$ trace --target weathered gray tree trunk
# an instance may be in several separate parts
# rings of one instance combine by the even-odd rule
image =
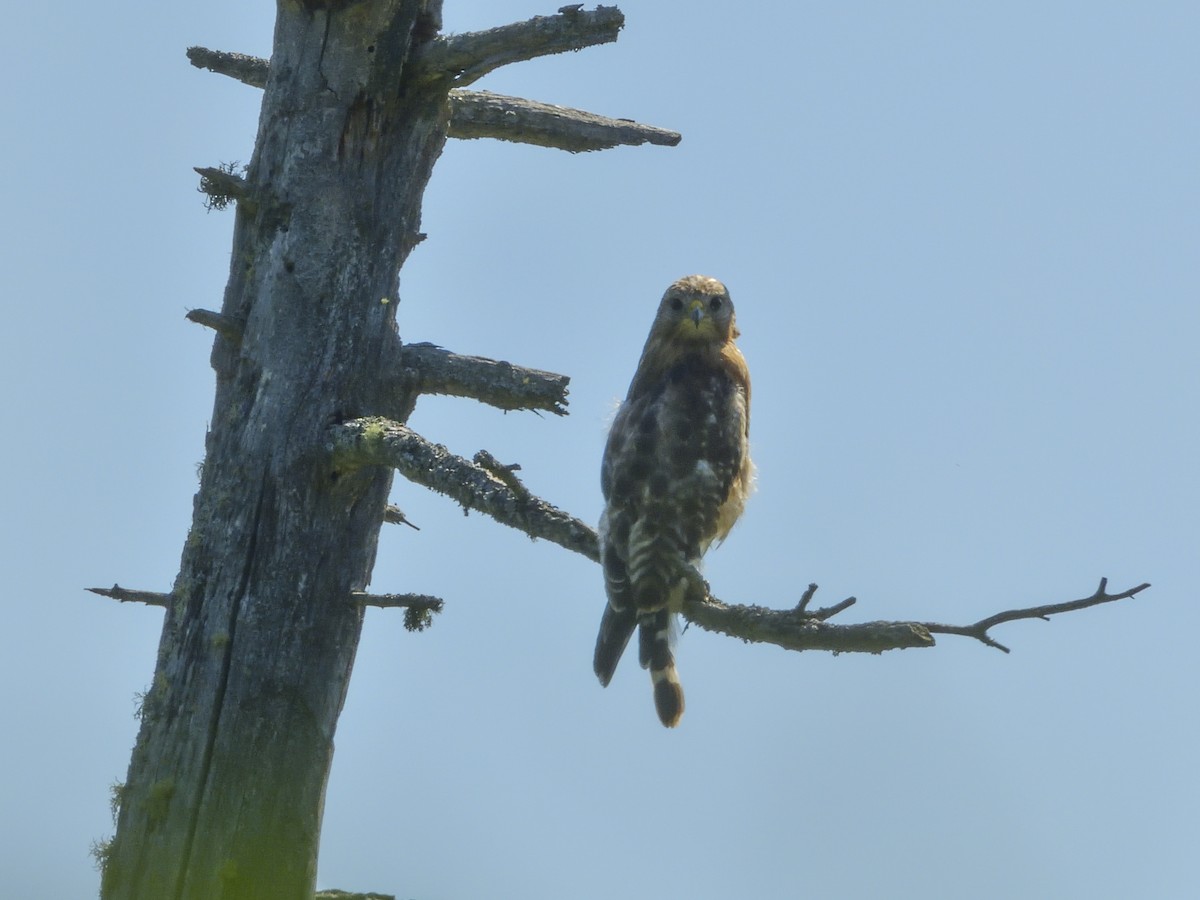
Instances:
[[[239,203],[224,314],[241,324],[241,340],[218,336],[213,353],[217,390],[194,518],[166,615],[154,683],[145,700],[141,728],[104,872],[104,898],[297,898],[312,895],[322,803],[333,751],[334,730],[347,690],[364,614],[348,597],[368,583],[392,473],[379,467],[337,477],[323,448],[331,421],[380,408],[402,416],[413,397],[378,397],[372,374],[394,348],[397,272],[415,240],[424,188],[447,135],[446,83],[414,84],[409,65],[424,3],[376,0],[360,4],[280,2],[271,68],[243,202]]]
[[[564,14],[457,38],[439,38],[440,0],[280,0],[271,61],[195,49],[194,61],[265,89],[256,147],[245,177],[209,170],[205,188],[238,201],[230,277],[221,314],[198,311],[192,318],[218,329],[212,360],[218,382],[201,482],[176,584],[168,597],[155,677],[147,695],[113,840],[103,852],[102,896],[112,900],[312,897],[323,802],[336,724],[346,694],[363,618],[361,592],[368,583],[393,471],[386,465],[346,466],[335,458],[331,428],[356,417],[378,414],[403,423],[421,391],[459,393],[508,407],[562,408],[566,379],[452,355],[425,346],[404,357],[395,326],[398,271],[418,236],[422,194],[457,109],[464,136],[492,136],[578,149],[650,141],[673,144],[679,136],[651,129],[630,137],[631,123],[592,121],[582,138],[557,121],[570,110],[532,106],[490,126],[487,95],[449,97],[449,91],[504,63],[614,39],[622,21],[616,9]]]

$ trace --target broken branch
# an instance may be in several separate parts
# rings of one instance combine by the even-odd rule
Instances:
[[[414,530],[420,530],[419,526],[410,521],[399,507],[389,503],[385,508],[384,515],[384,521],[393,524],[402,524],[406,525]]]
[[[199,191],[207,195],[207,205],[209,209],[223,210],[232,201],[241,203],[252,200],[252,192],[246,179],[235,173],[236,163],[220,167],[193,167],[201,177]]]
[[[450,92],[451,115],[449,136],[461,139],[491,138],[577,152],[600,150],[623,145],[652,144],[662,146],[676,146],[681,140],[680,133],[623,119],[615,119],[580,110],[521,98],[483,92],[456,90]]]
[[[508,362],[456,354],[430,343],[404,344],[400,351],[398,364],[407,378],[414,381],[417,392],[472,398],[504,410],[543,410],[559,415],[566,415],[569,376],[515,366]]]
[[[190,321],[213,329],[232,344],[239,345],[242,341],[244,330],[244,322],[238,318],[209,310],[196,308],[188,311],[184,317]]]
[[[449,452],[444,446],[432,443],[405,425],[383,418],[359,418],[332,427],[330,437],[330,446],[336,466],[350,469],[371,465],[391,467],[410,480],[449,497],[459,503],[466,511],[477,510],[532,537],[545,539],[597,561],[599,557],[595,533],[587,524],[527,492],[521,494],[487,469]]]
[[[432,625],[433,616],[443,610],[444,601],[436,596],[417,594],[388,594],[378,595],[361,592],[351,592],[351,598],[363,605],[381,608],[401,608],[405,609],[404,626],[409,631],[423,631]]]
[[[126,589],[114,584],[112,588],[87,588],[88,592],[115,599],[121,602],[138,602],[148,605],[166,607],[170,599],[170,594]]]
[[[348,595],[351,600],[364,606],[372,606],[382,608],[403,608],[431,613],[441,612],[444,606],[444,600],[433,596],[421,594],[386,594],[378,595],[360,591],[353,591]],[[113,588],[86,588],[90,592],[124,602],[139,602],[150,606],[167,607],[172,597],[170,593],[125,589],[114,583]]]
[[[244,54],[212,50],[202,47],[194,46],[187,49],[186,54],[193,66],[231,77],[248,85],[259,88],[265,88],[269,67],[268,60]]]
[[[481,31],[435,38],[420,49],[417,64],[423,69],[422,80],[448,79],[457,86],[465,86],[504,65],[615,41],[624,23],[624,16],[618,8],[599,6],[593,11],[564,7],[564,11],[552,16],[538,16],[525,21]]]
[[[627,119],[607,117],[576,109],[493,93],[453,89],[448,93],[451,111],[448,136],[459,139],[490,138],[576,152],[600,150],[622,145],[634,146],[648,143],[661,146],[676,146],[682,138],[678,132],[638,123]],[[190,47],[186,53],[192,64],[260,88],[265,87],[269,70],[268,60],[243,54],[216,51],[201,47]]]

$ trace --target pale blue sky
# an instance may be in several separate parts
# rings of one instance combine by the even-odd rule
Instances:
[[[604,691],[589,666],[604,593],[597,568],[398,480],[393,497],[423,530],[385,527],[372,589],[439,593],[448,607],[428,633],[406,634],[400,613],[369,612],[327,798],[319,884],[417,898],[953,898],[1196,897],[1200,752],[1195,635],[1200,628],[1200,426],[1200,124],[1200,7],[1192,3],[928,3],[669,4],[630,0],[617,44],[503,69],[476,85],[680,130],[679,148],[628,148],[581,156],[494,142],[450,143],[427,191],[422,244],[401,275],[401,335],[572,375],[570,418],[508,414],[452,398],[422,400],[410,424],[467,457],[482,447],[522,468],[532,490],[588,520],[599,514],[598,466],[608,415],[626,388],[661,290],[689,271],[720,276],[732,290],[754,379],[752,437],[760,484],[742,522],[706,567],[716,594],[728,600],[787,606],[814,580],[824,602],[859,596],[844,621],[905,617],[967,623],[1004,608],[1084,597],[1107,575],[1115,588],[1154,582],[1136,601],[997,629],[1011,656],[962,639],[880,657],[792,654],[688,630],[678,649],[689,712],[674,733],[656,723],[645,675],[627,660]],[[179,561],[211,406],[210,333],[182,319],[189,307],[220,308],[233,215],[204,213],[191,166],[250,158],[260,92],[188,65],[187,45],[269,55],[274,4],[221,2],[17,5],[0,37],[5,93],[3,284],[10,317],[0,334],[8,455],[2,478],[5,650],[0,659],[7,736],[0,743],[0,879],[13,897],[88,897],[98,887],[87,846],[111,833],[107,785],[124,778],[135,733],[134,695],[150,682],[162,613],[84,594],[90,584],[169,589]],[[447,29],[465,31],[553,12],[556,4],[446,0]]]

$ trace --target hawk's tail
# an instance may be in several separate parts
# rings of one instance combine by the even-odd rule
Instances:
[[[670,611],[664,609],[641,615],[638,620],[639,630],[639,653],[641,665],[649,669],[652,681],[656,710],[663,725],[667,727],[675,727],[681,719],[684,711],[684,695],[674,662],[671,635],[672,622]]]
[[[617,610],[610,605],[606,605],[598,635],[594,655],[594,670],[602,685],[607,687],[637,625],[637,612],[631,608]]]

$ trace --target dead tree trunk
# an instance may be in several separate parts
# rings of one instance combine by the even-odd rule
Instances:
[[[500,405],[561,409],[566,378],[513,378],[513,367],[488,372],[489,361],[458,358],[424,346],[406,357],[395,328],[398,270],[417,241],[422,194],[455,118],[462,136],[494,136],[577,149],[647,141],[674,143],[679,136],[605,119],[564,127],[572,112],[502,97],[513,107],[492,116],[497,98],[450,91],[505,63],[615,39],[622,18],[616,9],[578,10],[473,35],[439,38],[440,3],[435,0],[280,1],[272,59],[267,61],[194,49],[192,61],[265,89],[256,147],[246,175],[205,169],[204,190],[237,204],[231,271],[221,314],[196,311],[191,317],[218,330],[212,357],[218,383],[201,482],[177,580],[169,596],[153,685],[145,698],[139,735],[121,800],[116,836],[102,854],[104,898],[312,898],[322,809],[336,726],[350,677],[363,618],[362,604],[392,477],[389,467],[338,468],[332,461],[331,427],[370,414],[405,421],[421,391],[460,392]]]

